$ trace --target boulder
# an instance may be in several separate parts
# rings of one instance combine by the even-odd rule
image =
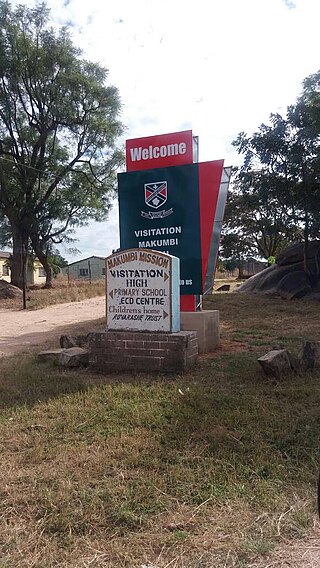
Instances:
[[[262,368],[265,374],[268,376],[274,377],[278,379],[282,376],[291,372],[292,372],[293,368],[291,362],[291,356],[286,349],[281,349],[277,350],[272,350],[258,359],[258,361]]]
[[[301,368],[306,371],[311,370],[320,366],[320,341],[311,341],[305,340],[302,347],[299,357],[300,363]]]
[[[60,354],[65,350],[63,349],[57,349],[53,350],[48,350],[42,351],[38,353],[38,358],[42,361],[48,361],[53,362],[57,364],[59,363],[59,358]]]
[[[225,285],[221,285],[218,289],[217,287],[217,292],[224,291],[225,291],[225,292],[230,290],[230,285],[228,284],[223,284]]]
[[[285,299],[307,299],[320,300],[320,241],[313,241],[309,243],[307,259],[308,273],[307,275],[304,269],[303,252],[304,247],[303,243],[296,244],[289,247],[278,256],[275,264],[263,270],[250,278],[235,291],[238,293],[255,293],[267,295],[277,295]]]
[[[295,264],[299,263],[303,263],[304,257],[304,247],[303,243],[295,243],[287,248],[279,254],[276,258],[276,263],[280,266],[286,266]],[[312,241],[308,244],[307,255],[308,263],[313,262],[320,253],[320,241]]]
[[[69,348],[78,346],[79,347],[86,347],[88,346],[91,333],[89,333],[85,335],[79,335],[75,336],[69,335],[61,335],[60,338],[60,345],[62,348],[69,349]]]
[[[88,351],[82,348],[78,347],[70,347],[72,348],[61,350],[58,360],[59,365],[66,367],[74,367],[85,366],[89,364],[89,356]]]
[[[60,344],[61,348],[67,349],[78,346],[76,339],[76,337],[68,335],[61,335],[60,338]]]

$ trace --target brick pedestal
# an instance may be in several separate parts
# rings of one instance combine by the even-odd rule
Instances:
[[[185,371],[196,362],[198,355],[198,344],[197,333],[193,331],[181,331],[176,333],[138,332],[126,331],[109,331],[92,333],[89,345],[89,361],[91,366],[98,371],[107,373],[120,371],[171,372]]]

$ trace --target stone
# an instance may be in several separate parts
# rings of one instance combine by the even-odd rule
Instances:
[[[258,361],[266,375],[274,377],[278,379],[282,376],[289,373],[293,370],[290,359],[290,353],[285,349],[280,349],[278,350],[272,350],[258,359]]]
[[[301,368],[308,371],[320,366],[320,342],[316,341],[311,341],[305,340],[302,347],[299,357],[300,363]]]
[[[61,348],[67,349],[78,346],[77,340],[76,337],[69,335],[61,335],[60,338],[60,344]]]
[[[57,349],[53,350],[48,350],[42,351],[38,353],[38,358],[42,361],[49,361],[58,364],[59,362],[59,357],[64,350],[65,349]]]
[[[70,347],[72,348],[65,349],[61,351],[58,361],[59,365],[66,367],[74,367],[85,366],[89,364],[89,356],[88,351],[82,348],[78,347]]]
[[[218,292],[223,291],[227,292],[225,291],[230,291],[230,286],[229,284],[226,284],[222,285],[216,290]]]
[[[307,299],[320,300],[320,273],[319,268],[320,246],[320,241],[311,241],[308,247],[307,260],[308,274],[305,272],[304,267],[303,255],[304,247],[303,243],[294,244],[283,251],[276,259],[276,263],[251,277],[236,290],[237,293],[255,293],[267,295],[277,295],[285,299]]]
[[[90,338],[91,332],[87,333],[89,334],[73,336],[71,335],[61,335],[60,338],[60,345],[62,348],[69,349],[69,348],[79,346],[77,347],[82,347],[86,348],[88,346]]]

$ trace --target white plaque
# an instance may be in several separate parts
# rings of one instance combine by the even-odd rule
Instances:
[[[151,250],[137,249],[129,249],[114,254],[106,258],[106,296],[107,330],[152,331],[173,332],[180,331],[179,259],[170,255]]]

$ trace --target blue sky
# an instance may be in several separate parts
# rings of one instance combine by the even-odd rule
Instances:
[[[73,41],[84,50],[84,56],[109,68],[109,81],[118,87],[123,105],[121,118],[126,127],[125,139],[190,129],[199,137],[200,161],[225,158],[225,165],[236,165],[240,160],[230,144],[240,131],[253,132],[261,122],[266,122],[270,113],[284,111],[287,105],[293,103],[300,92],[303,79],[320,68],[319,43],[320,0],[200,0],[196,1],[182,0],[46,0],[54,20],[58,25],[69,23],[72,27]],[[106,256],[119,246],[117,203],[106,222],[91,224],[76,231],[77,247],[81,252],[78,258],[93,255]],[[76,259],[62,249],[62,254],[71,261]],[[29,5],[34,2],[19,0]]]

